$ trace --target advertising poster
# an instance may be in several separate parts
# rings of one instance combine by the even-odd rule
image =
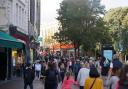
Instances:
[[[110,60],[112,60],[113,52],[112,50],[103,50],[103,53],[104,57]]]

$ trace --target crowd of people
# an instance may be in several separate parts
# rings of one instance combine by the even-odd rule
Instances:
[[[54,57],[49,60],[45,61],[38,61],[32,65],[28,64],[24,67],[24,89],[27,89],[28,84],[30,87],[30,89],[33,89],[33,80],[36,79],[43,81],[44,85],[44,89],[58,89],[58,84],[61,84],[61,89],[72,89],[72,85],[73,85],[80,88],[78,89],[128,89],[128,65],[121,62],[117,54],[114,54],[112,61],[111,61],[103,56],[98,54],[96,58],[91,57],[87,58],[83,58],[81,61],[80,59],[68,58],[62,57],[61,59],[57,59],[57,57]]]

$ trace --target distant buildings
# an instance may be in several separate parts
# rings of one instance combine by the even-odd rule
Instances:
[[[58,51],[60,51],[61,54],[65,55],[69,54],[69,56],[72,52],[73,54],[72,49],[75,47],[71,44],[62,44],[58,43],[55,39],[53,39],[54,34],[57,32],[59,32],[58,28],[59,30],[59,24],[55,23],[56,24],[52,24],[45,26],[41,27],[41,31],[40,35],[43,39],[42,40],[41,46],[45,49],[45,48],[49,48],[51,52],[56,53]]]
[[[45,48],[49,47],[57,43],[52,37],[55,35],[53,34],[59,31],[58,28],[59,27],[57,23],[54,24],[52,24],[42,27],[41,26],[41,30],[40,37],[41,35],[43,39],[41,45],[42,46]]]

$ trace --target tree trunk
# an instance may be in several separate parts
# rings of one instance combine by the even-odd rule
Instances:
[[[77,49],[75,46],[74,50],[75,54],[74,52],[75,58],[76,61],[77,55],[76,57],[77,53],[76,51]]]
[[[80,46],[78,46],[78,58],[80,55]]]
[[[79,47],[80,47],[78,43],[79,42],[74,42],[74,46],[75,56],[75,60],[78,56],[79,58],[79,51],[80,51]],[[78,49],[78,50],[77,51],[77,49]]]
[[[60,53],[61,51],[61,42],[60,44]]]

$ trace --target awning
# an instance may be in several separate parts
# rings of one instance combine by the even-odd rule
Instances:
[[[14,48],[22,48],[23,47],[23,43],[22,43],[15,38],[11,36],[10,35],[5,33],[1,31],[0,32],[0,47]]]
[[[60,44],[62,45],[58,44],[55,44],[51,46],[50,49],[53,50],[53,49],[56,50],[61,48],[62,49],[71,49],[75,47],[71,44]]]

